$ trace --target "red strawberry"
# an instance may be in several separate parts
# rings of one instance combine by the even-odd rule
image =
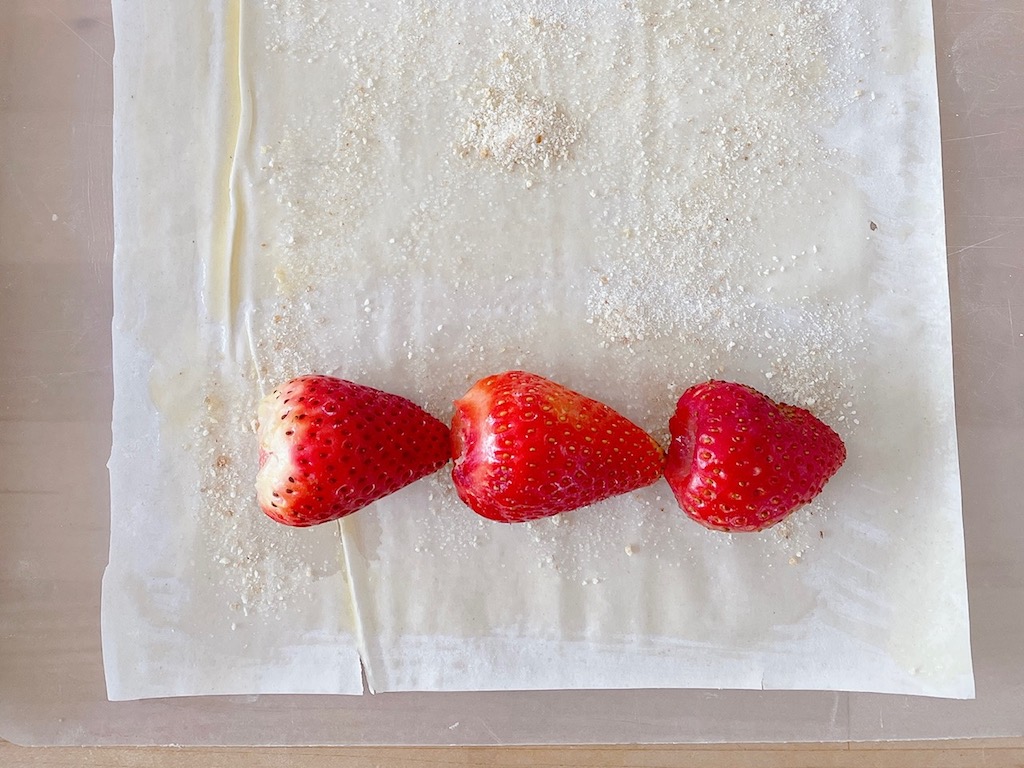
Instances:
[[[611,408],[535,374],[515,370],[481,379],[456,403],[452,427],[453,478],[459,497],[481,516],[501,522],[521,522],[565,512],[651,484],[659,478],[664,464],[664,451],[651,436]]]
[[[303,527],[335,520],[356,511],[434,471],[446,464],[450,450],[448,427],[403,397],[332,377],[313,375],[298,377],[277,388],[262,400],[258,410],[259,470],[256,480],[257,497],[262,510],[274,520],[289,525]]]
[[[690,388],[683,394],[670,421],[671,443],[664,475],[684,512],[708,528],[724,531],[758,531],[774,525],[796,509],[812,500],[846,459],[846,449],[838,434],[803,408],[777,403],[750,387],[735,383],[711,381]]]

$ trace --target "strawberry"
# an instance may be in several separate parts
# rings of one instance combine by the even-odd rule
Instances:
[[[748,386],[722,381],[710,381],[690,388],[683,394],[670,421],[671,442],[664,474],[680,506],[687,515],[709,528],[722,531],[758,531],[770,527],[817,496],[846,459],[845,445],[833,430],[804,409],[776,402]]]
[[[453,480],[460,498],[481,516],[500,522],[521,522],[565,512],[651,484],[659,478],[664,464],[664,451],[650,435],[611,408],[538,375],[518,370],[490,376],[479,381],[456,403],[452,427]]]
[[[256,480],[257,497],[262,510],[276,521],[292,526],[307,527],[344,517],[440,468],[446,463],[450,452],[448,427],[406,398],[329,376],[309,375],[298,377],[276,388],[260,402],[258,410],[259,470]]]

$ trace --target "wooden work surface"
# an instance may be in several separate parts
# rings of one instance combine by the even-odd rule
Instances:
[[[23,285],[35,285],[37,275],[57,275],[59,282],[20,298],[30,311],[17,313],[8,301],[0,341],[5,386],[18,382],[22,398],[3,398],[3,409],[29,420],[21,434],[37,437],[42,429],[66,429],[54,460],[100,455],[98,475],[61,477],[79,500],[92,500],[97,522],[83,521],[84,506],[58,503],[55,495],[9,492],[2,513],[6,532],[0,551],[0,712],[5,734],[31,740],[146,739],[154,723],[163,725],[187,710],[176,707],[114,708],[104,699],[98,637],[98,591],[108,540],[105,523],[107,412],[82,422],[91,407],[83,392],[107,388],[108,359],[97,361],[90,350],[109,343],[109,308],[106,303],[75,303],[70,285],[93,284],[107,303],[112,226],[109,209],[111,31],[108,0],[21,0],[4,4],[0,20],[0,209],[5,303],[19,274]],[[1021,733],[1021,583],[1018,551],[1023,415],[1019,372],[1024,369],[1020,269],[1024,238],[1024,130],[1024,65],[1020,0],[935,0],[948,243],[957,356],[957,391],[978,694],[978,706],[959,708],[965,715],[914,720],[915,733]],[[0,768],[43,766],[361,767],[504,766],[793,766],[1024,766],[1024,738],[973,741],[769,745],[402,748],[22,748],[0,739]],[[36,518],[41,540],[67,542],[59,557],[32,560],[28,519]],[[17,460],[5,463],[11,478],[29,468],[7,420],[5,428]],[[47,269],[12,271],[18,260],[37,259]],[[88,218],[63,220],[74,198]],[[59,366],[40,352],[44,343],[61,352]],[[64,330],[52,333],[39,319],[51,316]],[[37,158],[28,150],[32,136],[44,150]],[[889,714],[894,702],[878,700]]]
[[[775,768],[843,768],[847,766],[956,768],[965,767],[1007,768],[1024,766],[1024,739],[991,739],[973,741],[765,745],[663,746],[400,748],[167,748],[22,748],[0,740],[0,765],[9,768],[33,768],[37,766],[91,766],[111,768],[126,766],[149,768],[258,768],[281,765],[290,768],[429,768],[444,766],[478,767],[579,766],[583,768],[606,768],[617,765],[632,768],[673,768],[686,765],[695,768]]]

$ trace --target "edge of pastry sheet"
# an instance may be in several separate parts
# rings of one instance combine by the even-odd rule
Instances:
[[[270,603],[260,581],[277,578],[272,560],[250,545],[271,529],[254,515],[210,521],[202,466],[207,459],[224,469],[228,452],[207,457],[198,452],[202,439],[180,440],[196,415],[232,414],[204,392],[196,372],[208,363],[211,374],[234,365],[218,339],[200,338],[203,329],[219,329],[204,313],[215,312],[200,287],[230,252],[231,225],[245,225],[236,215],[230,165],[241,124],[238,81],[238,4],[201,0],[164,3],[114,0],[115,53],[114,176],[115,243],[113,344],[115,383],[111,477],[111,559],[103,577],[101,624],[108,697],[113,700],[190,695],[270,693],[361,693],[360,664],[349,622],[348,586],[337,564],[338,532],[328,526],[301,541],[260,542],[266,552],[296,546],[310,564],[300,601]],[[239,440],[252,441],[247,417],[232,431]],[[197,349],[225,351],[197,361]],[[175,455],[191,452],[190,472]],[[238,584],[225,583],[225,573],[240,573]]]

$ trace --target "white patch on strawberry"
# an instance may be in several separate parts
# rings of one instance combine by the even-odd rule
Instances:
[[[287,420],[282,419],[279,407],[281,396],[279,390],[274,390],[259,403],[257,436],[260,454],[260,467],[256,479],[257,498],[261,506],[281,507],[282,500],[274,496],[275,490],[288,486],[288,479],[296,470],[291,458],[292,436],[287,434],[291,429]]]

